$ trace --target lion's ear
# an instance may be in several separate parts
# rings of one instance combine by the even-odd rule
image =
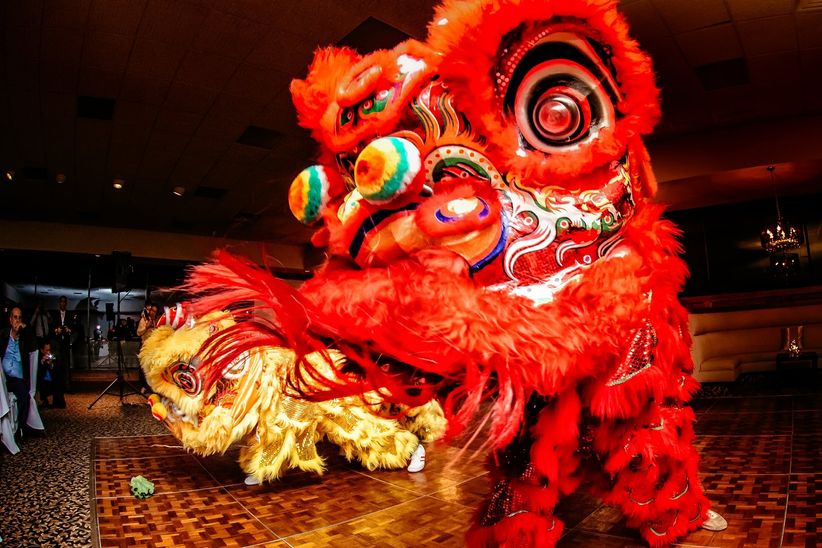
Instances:
[[[328,47],[318,49],[310,66],[308,74],[304,80],[296,79],[291,82],[290,89],[292,100],[297,112],[299,125],[312,130],[319,128],[321,119],[330,106],[335,103],[337,90],[340,82],[352,66],[362,58],[354,50],[347,48]]]

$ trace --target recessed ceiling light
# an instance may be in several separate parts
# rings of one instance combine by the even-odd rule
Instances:
[[[66,180],[66,175],[62,173],[58,173],[55,178],[56,182],[59,184],[61,184],[65,182]]]
[[[9,181],[13,181],[15,173],[14,170],[7,170],[5,173],[5,178]]]
[[[172,193],[176,196],[181,197],[185,192],[185,187],[181,186],[175,186]]]
[[[114,179],[113,184],[113,188],[117,190],[123,189],[125,182],[123,179],[119,179]]]

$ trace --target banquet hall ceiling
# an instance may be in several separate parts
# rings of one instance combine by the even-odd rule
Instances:
[[[342,42],[364,51],[393,45],[407,35],[422,39],[435,2],[431,0],[288,0],[31,0],[0,3],[0,169],[15,171],[14,182],[1,181],[0,217],[143,228],[302,244],[310,234],[287,213],[286,190],[294,175],[310,163],[314,148],[306,133],[297,127],[287,85],[294,76],[304,76],[315,46]],[[818,91],[822,85],[822,4],[808,0],[623,0],[620,4],[641,44],[653,55],[663,91],[664,116],[655,139],[778,118],[822,116]],[[783,170],[796,193],[821,186],[822,161]],[[739,177],[710,176],[689,180],[683,208],[699,206],[699,188],[740,187]],[[744,194],[752,199],[772,191],[767,177],[753,177]],[[125,179],[125,189],[112,189],[113,178]],[[171,194],[177,185],[186,188],[182,198]],[[678,196],[673,190],[665,196],[677,206]],[[54,182],[61,172],[66,182]]]

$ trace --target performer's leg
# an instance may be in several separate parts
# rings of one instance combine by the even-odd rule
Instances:
[[[269,416],[258,424],[256,430],[247,436],[245,445],[240,451],[240,466],[246,473],[260,481],[269,481],[277,479],[288,469],[295,468],[320,474],[324,471],[324,460],[317,454],[316,442],[319,436],[317,431],[319,407],[317,403],[301,401],[283,397],[276,416]]]
[[[441,407],[437,401],[433,400],[421,406],[408,409],[398,420],[403,427],[418,436],[422,442],[429,443],[440,439],[444,434],[447,428],[448,424]]]
[[[611,490],[602,496],[604,502],[620,506],[625,514],[629,526],[636,527],[651,546],[667,545],[700,526],[708,516],[709,502],[704,493],[697,474],[698,455],[692,444],[694,435],[692,425],[694,418],[693,411],[688,407],[672,406],[668,407],[654,406],[643,420],[631,425],[623,421],[603,422],[595,431],[595,444],[600,450],[607,448],[604,455],[605,469],[613,478]]]
[[[560,497],[573,491],[579,483],[575,473],[580,461],[576,453],[580,407],[576,393],[572,392],[551,400],[533,395],[526,409],[526,421],[520,433],[507,448],[491,456],[491,477],[495,483],[490,497],[475,516],[475,523],[466,537],[469,546],[500,546],[507,547],[530,546],[550,547],[556,544],[563,532],[563,523],[552,514]]]
[[[359,398],[346,398],[341,400],[334,400],[320,403],[322,410],[320,415],[318,429],[320,433],[326,435],[330,441],[340,447],[348,460],[359,460],[366,469],[373,470],[379,468],[397,469],[406,467],[409,459],[420,444],[419,438],[409,431],[401,427],[397,420],[382,418],[374,415],[364,406]]]

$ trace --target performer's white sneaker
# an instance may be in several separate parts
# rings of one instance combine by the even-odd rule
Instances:
[[[707,514],[707,519],[701,526],[703,529],[714,532],[724,531],[728,526],[727,521],[719,514],[713,510],[709,510]]]
[[[258,485],[261,483],[259,479],[252,475],[248,475],[245,479],[244,481],[245,485],[251,486]]]
[[[409,473],[414,473],[422,471],[425,466],[425,449],[421,443],[415,450],[411,457],[407,470]]]

